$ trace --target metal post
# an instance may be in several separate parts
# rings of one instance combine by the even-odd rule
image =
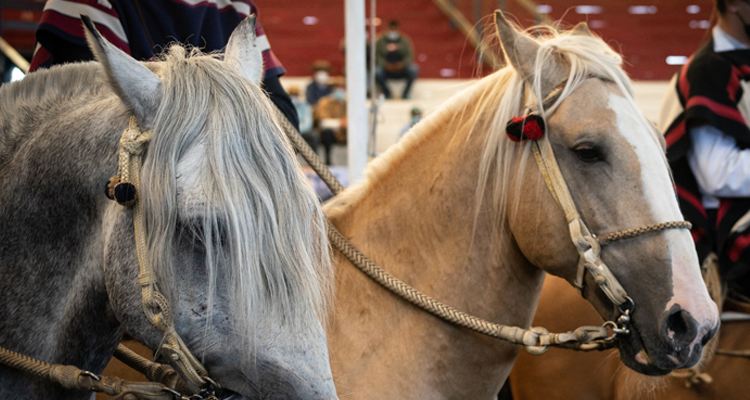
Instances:
[[[365,32],[365,0],[345,0],[346,54],[347,117],[347,137],[349,179],[350,185],[362,181],[367,161],[368,115],[366,105],[366,88],[365,47],[366,43]]]
[[[368,155],[374,157],[378,156],[377,149],[377,121],[380,104],[377,93],[376,82],[376,28],[375,24],[376,16],[376,0],[370,0],[370,15],[369,22],[370,26],[369,57],[369,77],[368,75],[371,96],[370,97],[370,119],[368,149]]]
[[[451,29],[455,29],[456,27],[456,23],[452,17],[450,20],[450,27]],[[456,0],[450,0],[450,3],[451,7],[455,8],[456,6]]]
[[[504,0],[498,0],[497,8],[503,11],[503,12],[507,12],[506,5],[506,1]]]
[[[482,17],[482,13],[481,0],[474,0],[474,29],[476,30],[478,43],[482,43],[482,27],[480,22]],[[483,55],[484,51],[479,51],[477,60],[480,67],[483,63]]]

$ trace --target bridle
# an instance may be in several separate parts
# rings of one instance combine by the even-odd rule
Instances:
[[[164,343],[159,350],[166,358],[175,370],[179,371],[205,398],[215,397],[221,387],[209,377],[206,369],[190,351],[175,330],[171,307],[167,299],[159,292],[153,267],[146,253],[146,238],[143,217],[143,208],[140,199],[140,179],[143,154],[153,135],[153,129],[142,131],[134,116],[131,116],[128,129],[124,131],[120,140],[118,175],[112,178],[108,184],[108,195],[122,205],[132,207],[136,245],[140,271],[139,278],[143,310],[150,323],[164,334]],[[118,186],[132,184],[134,190],[132,198],[120,199],[114,195]]]
[[[164,343],[158,351],[167,359],[171,367],[146,360],[121,345],[117,349],[115,356],[148,377],[152,382],[129,382],[112,376],[99,376],[71,365],[49,364],[0,347],[0,363],[7,366],[56,383],[67,389],[88,390],[105,393],[123,400],[141,399],[158,400],[216,400],[233,398],[233,393],[222,391],[220,385],[210,378],[205,368],[190,351],[175,330],[173,318],[169,302],[158,290],[156,277],[147,254],[142,205],[139,200],[142,159],[146,146],[152,138],[153,130],[142,131],[135,118],[131,116],[128,127],[121,136],[119,153],[118,174],[110,179],[105,190],[108,197],[127,207],[132,207],[138,260],[140,272],[139,277],[143,309],[148,321],[164,335]],[[183,381],[175,374],[175,370],[188,380]],[[195,394],[184,395],[188,391]]]
[[[615,276],[601,258],[601,247],[612,242],[633,238],[645,234],[671,229],[689,229],[693,226],[687,221],[675,221],[665,222],[628,230],[605,234],[599,237],[591,233],[578,211],[560,169],[553,151],[547,133],[538,140],[534,140],[531,144],[535,159],[546,184],[558,204],[564,212],[571,239],[578,253],[579,258],[574,286],[583,296],[585,272],[591,273],[598,286],[618,309],[620,314],[616,322],[610,321],[606,322],[605,326],[610,327],[616,335],[626,335],[630,333],[629,327],[635,303]]]
[[[584,351],[603,350],[616,346],[618,337],[630,335],[631,319],[635,304],[618,280],[601,258],[601,248],[609,243],[669,229],[689,229],[693,226],[687,221],[665,222],[623,231],[604,234],[598,237],[592,234],[578,212],[546,134],[531,144],[537,164],[551,193],[564,212],[571,239],[579,255],[575,284],[579,292],[583,293],[585,272],[591,273],[596,283],[618,309],[619,315],[615,321],[607,321],[601,326],[582,326],[573,331],[561,333],[551,333],[543,327],[523,328],[492,323],[449,306],[420,292],[379,267],[349,242],[329,220],[328,233],[332,246],[356,267],[379,284],[405,300],[446,321],[511,343],[524,345],[531,354],[543,354],[550,346]],[[291,123],[278,112],[277,119],[300,154],[336,196],[344,190],[343,186],[309,146]]]

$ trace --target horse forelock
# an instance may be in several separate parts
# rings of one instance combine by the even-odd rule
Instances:
[[[171,46],[158,70],[163,82],[161,105],[155,110],[154,137],[149,147],[142,173],[145,224],[149,240],[148,253],[161,282],[172,282],[175,272],[172,256],[180,225],[198,224],[201,236],[195,241],[205,247],[205,264],[209,277],[207,287],[210,307],[218,293],[232,293],[232,316],[245,320],[235,321],[250,329],[259,318],[274,318],[286,321],[290,329],[304,329],[323,315],[330,289],[331,267],[323,217],[314,194],[306,184],[288,144],[273,117],[270,102],[260,88],[245,79],[215,56],[202,55],[194,51],[188,57],[181,46]],[[234,287],[215,287],[220,267],[222,273]]]

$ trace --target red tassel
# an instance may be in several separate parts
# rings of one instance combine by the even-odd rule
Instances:
[[[544,120],[539,115],[531,114],[524,117],[513,117],[508,123],[506,127],[506,133],[511,140],[515,142],[519,142],[526,139],[535,140],[541,139],[544,134],[545,130]]]
[[[544,131],[534,119],[526,121],[523,128],[523,133],[525,137],[531,140],[538,140],[544,135]]]

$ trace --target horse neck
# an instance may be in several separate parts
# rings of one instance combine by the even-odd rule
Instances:
[[[451,306],[497,323],[529,327],[542,282],[542,273],[528,263],[508,235],[500,235],[486,201],[475,219],[475,194],[484,136],[478,131],[467,140],[470,121],[459,121],[460,132],[443,128],[447,121],[437,116],[422,122],[434,130],[400,156],[388,161],[389,165],[372,182],[337,197],[325,207],[336,226],[361,250],[383,268],[419,290]],[[371,281],[338,256],[335,273],[337,277],[337,305],[329,342],[332,354],[332,366],[340,395],[355,390],[357,397],[370,393],[384,396],[383,389],[393,390],[392,397],[415,398],[479,398],[496,396],[511,367],[519,348],[454,326],[417,309]],[[471,112],[453,111],[457,117]],[[395,151],[382,156],[388,160]],[[345,375],[336,375],[336,371],[346,371]]]
[[[103,183],[116,171],[117,123],[128,123],[122,108],[116,107],[112,93],[108,100],[97,96],[78,96],[59,103],[49,102],[40,96],[40,106],[32,109],[33,99],[23,99],[17,113],[3,113],[0,123],[0,153],[6,153],[8,163],[0,163],[0,264],[0,292],[3,296],[0,306],[0,346],[49,362],[69,364],[100,373],[122,333],[111,313],[104,282],[102,224],[103,213],[108,203],[102,192]],[[0,397],[27,398],[80,398],[81,392],[72,393],[50,384],[43,384],[27,375],[0,367]]]

